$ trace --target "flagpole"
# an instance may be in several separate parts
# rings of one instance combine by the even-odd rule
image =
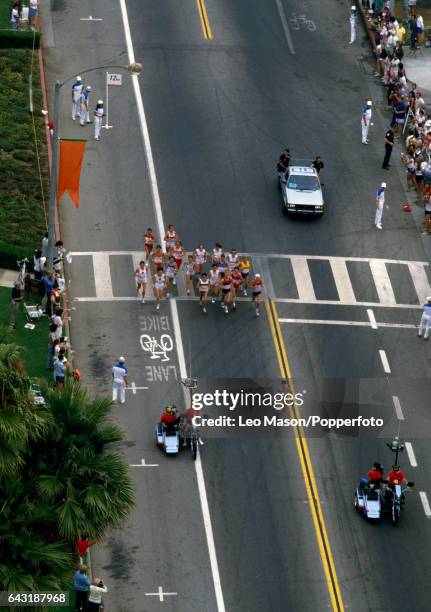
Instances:
[[[55,243],[55,216],[56,196],[58,177],[58,137],[59,115],[59,95],[62,84],[58,80],[55,82],[54,93],[54,109],[53,113],[54,117],[53,121],[52,152],[52,157],[50,179],[50,193],[48,219],[48,236],[47,269],[51,270],[53,266]]]

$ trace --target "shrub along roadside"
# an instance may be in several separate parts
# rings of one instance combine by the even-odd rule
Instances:
[[[28,81],[32,68],[32,51],[27,49],[2,49],[0,53],[0,233],[0,257],[9,261],[8,267],[16,268],[16,252],[12,248],[8,257],[8,245],[33,250],[40,245],[41,238],[46,230],[45,214],[43,201],[48,197],[48,165],[43,116],[40,112],[42,103],[37,56],[33,55],[33,98],[35,127],[39,151],[41,158],[42,187],[37,163],[34,131],[32,117],[29,111],[29,88]],[[1,261],[0,267],[6,267]]]

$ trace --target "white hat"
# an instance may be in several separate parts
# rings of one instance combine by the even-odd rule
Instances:
[[[382,182],[381,185],[382,188],[386,188],[386,183],[384,182]]]
[[[356,11],[356,6],[352,5],[354,6],[351,6],[351,10],[354,11]]]
[[[368,100],[367,103],[368,106],[372,106],[372,101]]]
[[[260,278],[261,275],[258,273],[256,273],[255,276],[256,278]]]
[[[77,82],[81,82],[82,80],[81,76],[77,76],[76,79]]]
[[[91,91],[92,89],[92,88],[89,84],[86,88],[86,90]]]
[[[125,362],[125,358],[122,356],[120,356],[118,360],[119,363],[123,363]]]
[[[103,105],[103,100],[99,99],[97,103],[99,105]]]
[[[431,296],[428,296],[427,299],[428,302],[431,302]]]

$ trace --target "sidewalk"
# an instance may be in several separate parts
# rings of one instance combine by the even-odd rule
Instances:
[[[405,51],[403,61],[408,79],[416,84],[417,87],[428,101],[431,99],[431,48],[422,48],[412,53],[408,47],[404,47]]]

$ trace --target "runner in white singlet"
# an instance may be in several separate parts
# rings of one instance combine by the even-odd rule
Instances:
[[[141,260],[138,267],[135,271],[134,275],[136,279],[137,287],[138,298],[139,298],[139,294],[141,291],[141,296],[142,304],[146,303],[145,302],[145,295],[147,286],[148,278],[146,265],[145,261]]]
[[[196,273],[196,266],[195,261],[193,255],[189,255],[187,261],[184,265],[185,280],[185,284],[187,292],[187,295],[190,295],[193,284],[193,278]]]
[[[195,254],[196,272],[201,275],[203,267],[207,260],[207,252],[203,243],[202,244],[201,242],[195,250]]]
[[[160,301],[163,299],[166,286],[166,277],[163,271],[163,267],[157,267],[157,271],[154,277],[154,291],[156,298],[156,309],[159,310],[160,306]]]

